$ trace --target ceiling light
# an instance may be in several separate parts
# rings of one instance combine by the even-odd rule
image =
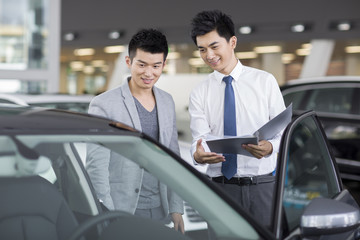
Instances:
[[[73,71],[79,71],[83,70],[84,66],[84,63],[80,61],[72,61],[71,63],[70,61],[70,66]]]
[[[296,52],[297,55],[300,56],[305,56],[310,54],[311,50],[312,49],[297,49]]]
[[[258,54],[252,51],[248,51],[250,52],[236,52],[236,57],[239,59],[253,59],[257,58]]]
[[[284,53],[286,54],[282,54],[282,63],[284,64],[288,64],[295,59],[295,55],[291,53]]]
[[[91,60],[91,65],[95,67],[103,67],[101,66],[105,65],[105,61],[103,60],[93,60],[92,62]]]
[[[294,32],[304,32],[305,30],[305,25],[301,24],[295,24],[297,25],[292,25],[291,27],[291,31]]]
[[[63,36],[63,39],[66,41],[72,41],[76,39],[78,37],[76,33],[72,32],[67,32],[69,33],[65,33]]]
[[[253,28],[250,26],[241,26],[239,29],[239,33],[242,34],[246,35],[247,34],[251,34],[253,32]]]
[[[340,31],[347,31],[351,30],[352,26],[352,23],[350,21],[342,20],[340,21],[334,21],[330,23],[329,27],[331,30]]]
[[[113,46],[108,46],[104,48],[104,52],[107,53],[119,53],[124,51],[125,49],[125,47],[121,45],[117,45]]]
[[[267,53],[277,53],[282,51],[282,48],[281,47],[277,45],[272,45],[274,46],[265,46],[255,47],[254,50],[255,52],[260,54]]]
[[[74,55],[79,56],[85,56],[94,55],[95,51],[93,48],[83,48],[81,49],[75,49],[74,51]]]
[[[360,53],[360,46],[348,46],[345,48],[345,52],[348,53]]]
[[[83,70],[84,73],[87,74],[92,74],[96,71],[95,70],[93,66],[85,66]]]
[[[305,43],[300,46],[304,49],[311,49],[312,48],[312,44],[310,43]]]
[[[342,31],[349,31],[351,29],[351,25],[350,22],[341,22],[337,24],[337,30]]]
[[[108,37],[110,39],[115,39],[113,40],[121,38],[124,34],[124,33],[125,32],[116,30],[114,31],[109,32]]]

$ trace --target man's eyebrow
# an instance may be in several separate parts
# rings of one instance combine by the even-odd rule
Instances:
[[[215,45],[219,43],[216,41],[211,43],[208,45],[210,47]],[[204,48],[203,46],[198,46],[199,49]]]
[[[150,64],[146,62],[141,60],[138,60],[136,61],[144,64]],[[162,64],[164,62],[161,61],[159,62],[157,62],[152,65]]]

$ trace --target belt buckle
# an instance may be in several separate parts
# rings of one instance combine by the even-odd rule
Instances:
[[[251,179],[252,184],[257,185],[258,183],[257,179],[258,180],[259,179],[255,176],[252,176]]]
[[[251,177],[247,177],[245,181],[244,185],[255,185],[257,184],[257,180],[256,176],[249,176]]]
[[[253,178],[251,177],[245,177],[241,178],[238,178],[238,181],[239,185],[252,185],[253,181]]]

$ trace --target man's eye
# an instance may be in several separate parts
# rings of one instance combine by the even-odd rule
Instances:
[[[204,53],[205,51],[205,49],[199,49],[200,53]]]

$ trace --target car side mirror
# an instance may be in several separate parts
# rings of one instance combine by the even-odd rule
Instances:
[[[301,218],[300,226],[302,235],[307,237],[312,236],[317,236],[329,234],[340,233],[350,231],[354,229],[360,225],[360,210],[348,204],[331,199],[323,198],[314,198],[308,205],[305,209]]]

